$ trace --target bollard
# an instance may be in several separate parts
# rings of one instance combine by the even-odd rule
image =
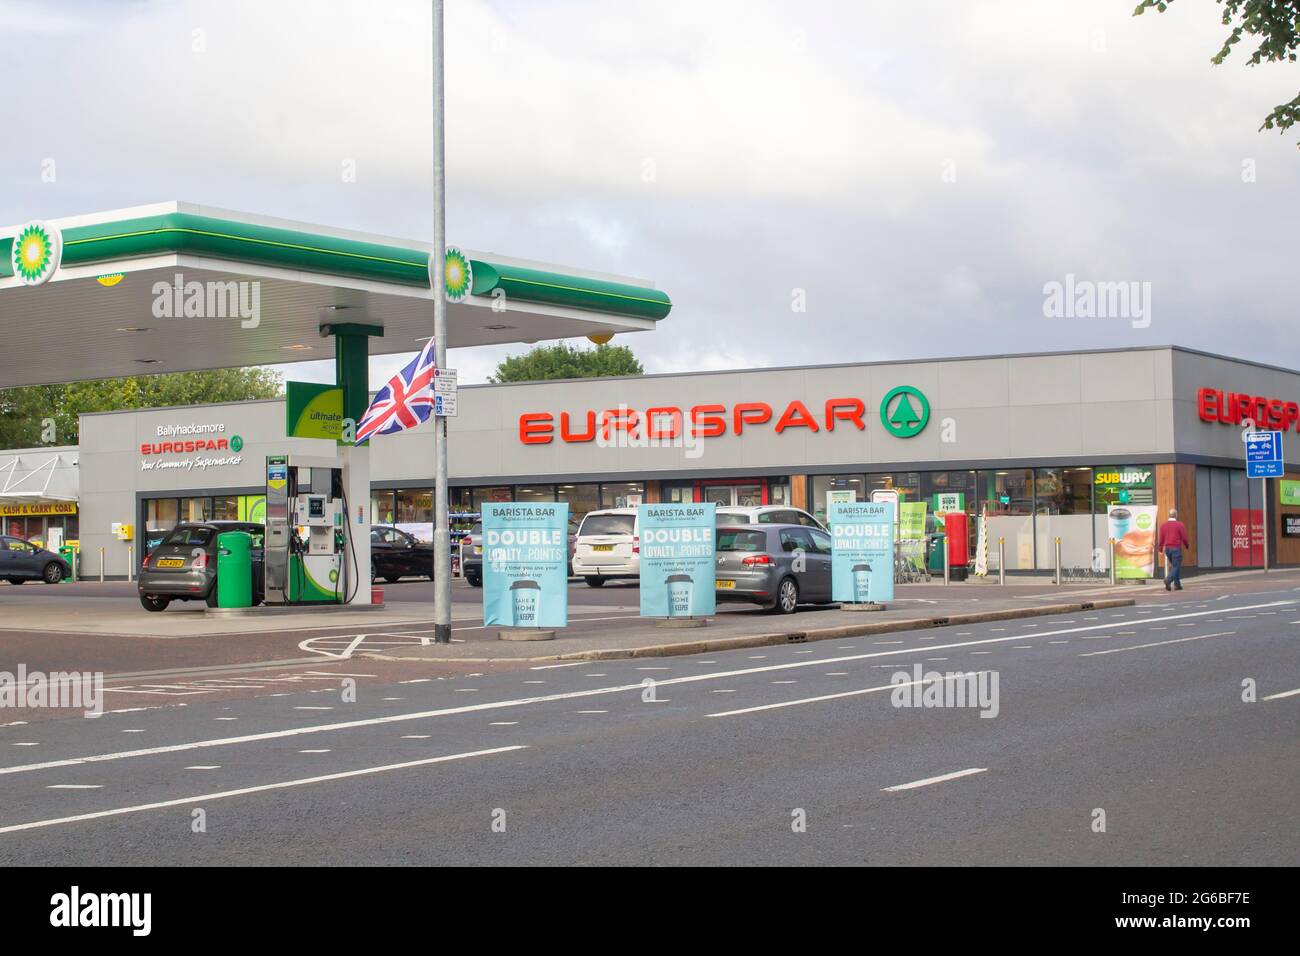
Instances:
[[[999,585],[1005,585],[1005,537],[999,537],[998,542],[999,566]]]
[[[1115,539],[1112,537],[1108,539],[1110,548],[1109,573],[1109,582],[1113,587],[1116,583],[1115,562]]]
[[[105,547],[99,547],[99,579],[100,583],[103,583],[105,579]]]
[[[1054,540],[1055,568],[1055,583],[1058,587],[1062,584],[1061,573],[1061,539],[1058,535]]]
[[[129,544],[128,548],[127,579],[129,582],[134,580],[134,546]]]
[[[949,550],[949,545],[948,538],[945,536],[943,540],[943,557],[944,579],[945,586],[950,583]]]

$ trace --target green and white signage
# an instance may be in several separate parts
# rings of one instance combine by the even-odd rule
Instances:
[[[457,247],[447,247],[444,262],[444,272],[446,295],[447,300],[451,302],[461,302],[471,293],[473,282],[473,271],[469,258]]]
[[[343,431],[343,391],[341,387],[327,384],[286,382],[286,433],[287,437],[317,438],[341,442]]]
[[[1290,480],[1279,480],[1279,498],[1280,504],[1290,506],[1300,506],[1300,481]]]
[[[930,417],[930,406],[927,398],[918,388],[908,385],[894,387],[885,396],[880,405],[880,418],[883,426],[887,432],[895,437],[905,439],[919,434],[927,425]]]
[[[58,268],[61,260],[63,242],[58,229],[43,222],[33,221],[21,227],[13,240],[11,251],[11,263],[14,275],[25,285],[36,286],[46,282]]]

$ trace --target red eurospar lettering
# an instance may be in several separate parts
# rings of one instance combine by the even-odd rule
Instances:
[[[1207,388],[1200,388],[1197,394],[1198,415],[1202,421],[1238,425],[1249,419],[1260,429],[1287,431],[1300,424],[1300,405],[1294,402],[1285,402],[1279,399]]]
[[[227,438],[203,439],[179,441],[168,441],[151,443],[147,442],[140,445],[140,452],[142,456],[176,453],[181,454],[202,451],[209,451],[228,450],[229,446]]]
[[[657,406],[640,411],[625,407],[588,411],[578,417],[562,411],[558,416],[545,412],[522,414],[519,419],[519,441],[524,444],[549,444],[558,436],[564,443],[580,443],[594,441],[598,432],[605,441],[620,432],[636,437],[662,441],[680,438],[685,431],[693,438],[721,437],[729,432],[742,437],[746,430],[770,425],[778,435],[792,429],[804,429],[811,432],[834,431],[837,425],[865,430],[865,403],[859,398],[833,398],[826,401],[819,415],[798,399],[788,403],[778,416],[772,405],[766,402],[745,402],[729,407],[724,404],[700,404],[685,409],[674,406]]]

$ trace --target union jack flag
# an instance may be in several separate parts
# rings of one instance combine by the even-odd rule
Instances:
[[[429,418],[434,408],[433,380],[435,373],[434,339],[430,339],[420,354],[394,376],[377,394],[357,426],[355,441],[358,445],[365,442],[374,434],[389,434],[415,427]]]

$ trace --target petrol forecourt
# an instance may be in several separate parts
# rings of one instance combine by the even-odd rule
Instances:
[[[334,385],[296,390],[303,404],[293,424],[280,409],[278,429],[227,429],[218,409],[168,410],[157,423],[120,419],[115,423],[134,432],[119,449],[120,430],[101,449],[112,476],[78,465],[81,484],[75,521],[61,515],[60,537],[77,542],[82,566],[103,547],[103,575],[133,574],[147,553],[145,504],[161,490],[184,490],[184,499],[258,496],[267,529],[268,568],[276,551],[283,574],[306,573],[306,556],[329,557],[331,577],[351,571],[351,586],[341,589],[347,604],[368,604],[372,595],[361,579],[370,563],[371,451],[344,430],[361,419],[370,404],[368,356],[418,351],[429,341],[433,276],[446,288],[448,329],[444,348],[652,330],[671,310],[670,298],[646,281],[449,248],[440,269],[432,269],[429,244],[177,202],[18,224],[0,231],[0,308],[6,328],[6,348],[0,352],[0,386],[38,385],[135,374],[269,365],[295,359],[334,357]],[[32,482],[11,489],[26,507],[22,521],[48,517]],[[11,474],[40,468],[30,458],[49,449],[11,451]],[[87,452],[101,423],[95,420],[81,435]],[[322,532],[300,542],[290,522]],[[431,447],[423,470],[431,473],[434,454]],[[39,533],[48,538],[51,524],[43,519]],[[200,506],[195,518],[214,518]]]

